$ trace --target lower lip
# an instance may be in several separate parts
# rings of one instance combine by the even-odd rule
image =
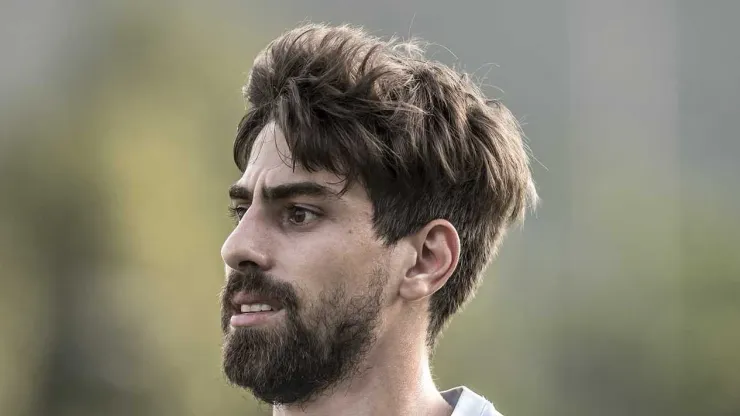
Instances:
[[[230,325],[233,327],[242,327],[258,325],[265,323],[282,311],[264,311],[262,312],[254,312],[235,314],[231,316],[230,321]]]

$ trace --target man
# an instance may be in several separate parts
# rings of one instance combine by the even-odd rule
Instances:
[[[230,189],[231,208],[237,224],[221,250],[228,278],[222,294],[223,366],[229,382],[250,390],[259,399],[273,405],[274,415],[499,415],[489,402],[465,387],[439,393],[430,372],[429,356],[445,323],[473,294],[482,273],[510,224],[522,218],[527,206],[537,199],[517,122],[502,104],[485,99],[476,84],[444,65],[424,59],[419,46],[394,40],[382,41],[357,28],[307,25],[288,32],[271,43],[256,59],[244,92],[249,105],[235,139],[234,158],[243,175]]]

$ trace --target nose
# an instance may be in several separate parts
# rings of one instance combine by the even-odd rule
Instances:
[[[223,244],[221,251],[221,255],[224,262],[228,267],[234,270],[243,271],[249,267],[256,267],[262,270],[266,270],[270,268],[271,264],[269,253],[268,232],[266,228],[260,225],[260,216],[254,206],[249,208],[242,218]]]

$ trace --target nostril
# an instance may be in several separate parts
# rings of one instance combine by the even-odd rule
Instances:
[[[249,260],[243,260],[238,263],[238,270],[243,271],[244,271],[250,268],[254,268],[256,269],[260,267],[254,262]]]

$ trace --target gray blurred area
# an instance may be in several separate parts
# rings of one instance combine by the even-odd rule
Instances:
[[[224,276],[219,249],[231,226],[226,214],[226,188],[239,174],[231,159],[231,143],[244,106],[240,91],[254,56],[272,37],[305,20],[362,25],[381,36],[420,37],[431,42],[429,56],[474,74],[491,97],[500,98],[520,118],[534,157],[533,171],[543,203],[522,227],[511,231],[478,294],[447,330],[433,361],[440,389],[464,384],[488,397],[506,416],[563,415],[740,415],[740,167],[739,112],[740,90],[740,1],[472,0],[382,0],[99,2],[88,0],[2,0],[0,7],[0,415],[146,415],[269,414],[269,407],[255,403],[248,393],[228,387],[220,371],[219,290]]]

